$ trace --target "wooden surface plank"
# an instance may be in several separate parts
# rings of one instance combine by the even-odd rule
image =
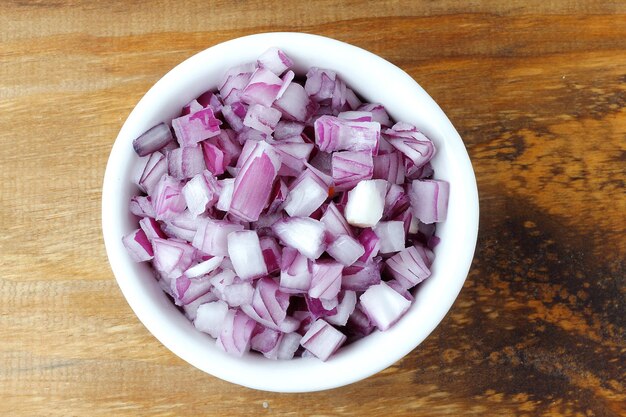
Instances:
[[[183,2],[7,1],[0,3],[0,377],[0,415],[129,415],[405,415],[626,416],[625,258],[626,254],[626,3],[591,1],[449,1],[319,2],[295,3],[249,1]],[[476,257],[465,287],[445,320],[425,342],[393,367],[361,382],[328,392],[289,395],[260,392],[229,384],[195,370],[160,345],[137,320],[123,298],[109,269],[100,232],[100,187],[109,150],[126,116],[145,91],[175,64],[206,47],[234,37],[270,30],[294,30],[334,37],[377,53],[410,73],[444,109],[464,139],[476,172],[481,200],[481,225]]]

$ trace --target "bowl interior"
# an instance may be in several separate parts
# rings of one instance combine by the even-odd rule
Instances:
[[[441,109],[411,77],[388,61],[355,46],[320,36],[297,33],[267,33],[240,38],[217,45],[195,55],[174,68],[153,86],[132,111],[122,128],[112,148],[104,179],[102,206],[103,232],[110,263],[119,285],[130,306],[151,333],[174,353],[196,367],[222,379],[245,386],[263,390],[283,392],[306,392],[332,388],[355,382],[388,367],[416,347],[437,326],[453,303],[465,280],[474,252],[478,227],[478,199],[474,174],[462,140]],[[437,177],[451,183],[448,217],[436,230],[441,242],[435,249],[436,256],[432,276],[417,288],[415,301],[408,313],[394,326],[386,332],[378,332],[343,348],[327,362],[311,359],[296,359],[289,361],[272,361],[253,353],[237,358],[229,356],[216,347],[213,339],[197,331],[161,290],[146,265],[132,262],[121,243],[121,237],[137,227],[137,220],[128,210],[129,200],[139,192],[130,182],[131,168],[137,159],[131,145],[133,139],[155,124],[168,121],[179,114],[180,108],[206,90],[215,88],[227,68],[251,61],[271,46],[279,47],[296,62],[295,71],[303,75],[310,66],[334,69],[344,81],[368,102],[383,103],[393,120],[413,123],[436,143],[437,154],[432,163]]]

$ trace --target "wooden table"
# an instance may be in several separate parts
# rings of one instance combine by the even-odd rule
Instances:
[[[618,1],[393,1],[373,3],[232,1],[5,1],[0,4],[0,165],[0,414],[4,416],[269,415],[386,415],[626,416],[625,256],[626,252],[626,3]],[[210,45],[245,34],[280,30],[318,33],[358,45],[386,58],[411,74],[441,105],[464,138],[476,171],[481,199],[481,227],[475,261],[464,288],[448,316],[424,343],[389,369],[359,383],[332,391],[297,395],[275,394],[241,388],[200,372],[167,351],[137,320],[119,291],[107,262],[100,230],[100,190],[108,152],[126,116],[148,88],[175,64]]]

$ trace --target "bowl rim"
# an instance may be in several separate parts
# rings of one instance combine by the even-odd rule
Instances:
[[[147,329],[165,346],[175,354],[198,369],[224,380],[254,389],[278,392],[307,392],[324,390],[351,384],[384,370],[402,358],[420,344],[440,323],[454,303],[469,272],[477,241],[479,213],[478,193],[475,176],[467,151],[460,136],[439,106],[412,77],[389,61],[362,48],[324,36],[295,32],[266,32],[240,37],[219,43],[195,54],[177,65],[156,82],[133,108],[116,138],[110,153],[104,177],[102,196],[102,227],[107,256],[118,285],[131,308]],[[163,311],[172,311],[173,305],[155,283],[148,284],[140,277],[121,244],[121,221],[112,207],[118,205],[120,192],[131,181],[120,172],[127,171],[128,151],[132,135],[137,135],[137,122],[152,100],[156,100],[181,75],[212,58],[221,56],[231,48],[243,48],[252,45],[259,46],[296,47],[315,46],[337,54],[356,55],[362,63],[366,61],[373,67],[384,69],[396,83],[406,84],[407,92],[428,116],[437,120],[430,135],[443,137],[443,151],[454,155],[455,170],[464,173],[457,185],[463,190],[450,190],[463,197],[465,221],[459,234],[465,244],[451,268],[455,278],[438,300],[420,299],[421,288],[416,295],[416,300],[411,309],[420,301],[429,303],[427,326],[414,318],[410,321],[403,319],[385,333],[376,332],[367,336],[370,352],[365,352],[357,346],[359,342],[341,349],[333,358],[326,362],[310,358],[301,358],[288,361],[272,361],[247,355],[242,358],[234,358],[212,347],[202,346],[209,337],[196,331],[187,319],[180,313],[176,316]],[[386,352],[372,360],[372,348]],[[412,324],[420,328],[419,334],[412,334]]]

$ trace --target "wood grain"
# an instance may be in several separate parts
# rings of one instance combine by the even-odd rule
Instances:
[[[0,346],[0,415],[23,416],[249,415],[380,416],[389,415],[626,416],[626,269],[626,3],[619,1],[443,1],[319,2],[201,1],[23,1],[0,2]],[[175,64],[210,45],[241,35],[274,30],[293,30],[327,35],[376,52],[409,72],[441,105],[464,138],[477,175],[481,200],[481,228],[474,266],[455,305],[436,331],[409,355],[385,371],[351,386],[319,393],[290,395],[266,393],[238,387],[197,371],[166,350],[141,325],[124,300],[109,269],[100,232],[100,189],[108,152],[126,116],[148,88]]]

